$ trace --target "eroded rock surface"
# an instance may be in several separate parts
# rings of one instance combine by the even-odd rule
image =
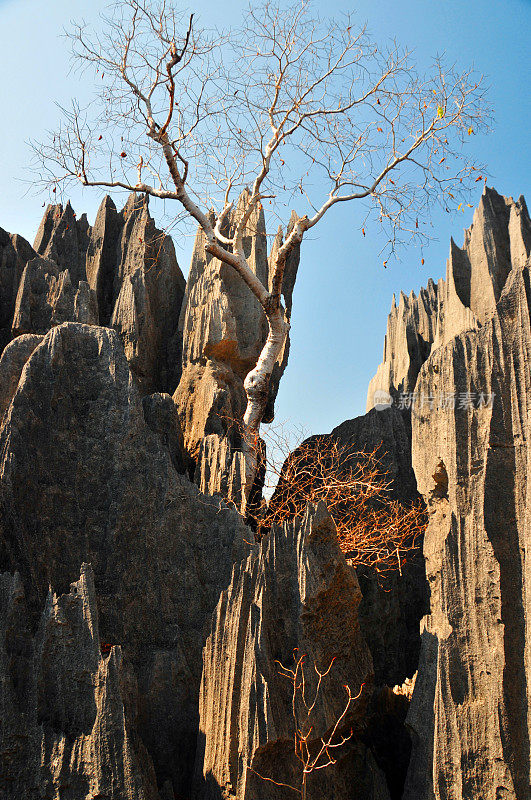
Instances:
[[[245,409],[246,399],[243,382],[247,374],[255,365],[267,337],[267,320],[259,303],[235,271],[206,253],[204,233],[198,230],[179,325],[182,338],[182,379],[173,397],[178,407],[187,451],[196,464],[196,481],[203,491],[220,492],[237,501],[240,490],[243,467],[239,426]],[[244,249],[249,265],[265,286],[269,286],[269,264],[264,212],[260,206],[248,221],[244,237]],[[290,257],[286,266],[286,279],[283,293],[286,318],[291,314],[292,296],[299,260],[298,249]],[[287,364],[289,340],[279,357],[272,376],[266,420],[273,420],[274,402],[280,379]],[[243,197],[226,223],[225,235],[230,235],[243,204]],[[283,240],[280,231],[272,243],[270,260]]]
[[[87,218],[85,214],[78,220],[69,201],[65,207],[60,204],[49,204],[46,209],[34,242],[34,248],[37,253],[47,259],[55,262],[61,271],[69,270],[75,290],[80,280],[86,280],[85,260],[89,242],[90,228]]]
[[[102,639],[121,646],[138,681],[138,730],[154,762],[159,786],[169,781],[177,795],[188,793],[198,722],[197,700],[201,673],[201,653],[211,614],[222,590],[229,584],[233,562],[246,556],[248,531],[238,515],[213,498],[202,496],[194,485],[174,470],[171,451],[177,442],[162,442],[156,420],[167,401],[154,399],[146,414],[117,333],[107,328],[68,323],[53,328],[31,353],[6,413],[0,433],[1,463],[0,486],[0,569],[20,573],[31,615],[30,625],[36,626],[50,585],[59,593],[67,592],[84,561],[93,565]]]
[[[18,385],[22,371],[31,354],[44,337],[42,335],[26,334],[17,337],[7,345],[0,357],[0,420],[10,404]]]
[[[51,800],[91,800],[97,796],[112,800],[158,800],[154,768],[136,732],[136,681],[125,664],[120,646],[115,646],[104,658],[100,649],[96,595],[91,567],[82,563],[80,579],[72,583],[69,593],[58,596],[49,591],[35,632],[31,631],[22,582],[17,574],[0,573],[0,670],[2,677],[0,739],[0,793],[4,800],[34,800],[45,797]]]
[[[385,392],[395,399],[401,393],[413,393],[420,368],[432,350],[442,346],[463,331],[477,329],[491,318],[512,267],[524,266],[531,252],[531,223],[524,198],[520,197],[518,201],[501,196],[493,189],[486,186],[470,228],[465,231],[463,248],[459,248],[452,239],[446,271],[446,280],[441,279],[436,286],[430,279],[427,289],[422,289],[417,299],[413,292],[408,299],[402,292],[397,308],[394,298],[385,339],[383,361],[369,385],[367,401],[367,411],[375,405],[375,392]]]
[[[397,567],[383,580],[370,567],[359,567],[357,571],[363,596],[359,610],[359,617],[363,633],[371,651],[377,684],[393,686],[412,676],[417,669],[420,644],[419,623],[427,608],[427,589],[420,541],[418,551],[410,555],[403,565],[401,575]],[[327,452],[330,447],[338,445],[341,456],[337,466],[339,472],[356,470],[359,452],[376,453],[381,465],[381,476],[389,485],[390,497],[406,505],[419,500],[411,459],[411,435],[407,420],[395,406],[380,410],[374,409],[362,416],[343,422],[329,433],[313,436],[303,442],[301,447]],[[285,507],[291,492],[297,493],[297,486],[286,486],[284,476],[291,459],[297,455],[297,449],[286,461],[270,503],[270,509]]]
[[[413,753],[405,796],[406,800],[474,798],[523,800],[530,795],[530,719],[528,686],[531,645],[528,596],[531,589],[528,552],[531,528],[530,452],[531,343],[529,266],[522,266],[517,255],[491,319],[476,330],[462,333],[432,353],[419,374],[417,393],[455,392],[456,406],[427,405],[413,413],[413,461],[419,487],[428,502],[430,518],[424,548],[431,593],[430,612],[423,622],[421,658],[408,722],[413,734]]]
[[[0,353],[11,338],[11,331],[16,299],[20,280],[24,271],[26,264],[37,256],[30,244],[22,236],[10,234],[0,228]]]
[[[132,194],[119,213],[110,197],[104,197],[92,228],[84,215],[78,221],[71,205],[48,205],[35,240],[35,252],[23,239],[0,232],[0,247],[2,251],[0,322],[0,346],[4,346],[12,336],[25,333],[45,333],[52,327],[66,321],[72,321],[110,326],[118,331],[135,378],[142,393],[173,392],[178,384],[181,372],[181,353],[178,321],[186,282],[177,263],[172,239],[156,228],[148,208],[147,198]]]
[[[328,675],[324,679],[309,721],[314,731],[310,741],[330,731],[345,707],[345,683],[356,695],[364,682],[362,696],[352,704],[344,725],[355,734],[340,752],[337,767],[314,772],[308,779],[308,798],[351,798],[354,785],[360,796],[386,798],[385,780],[360,739],[364,713],[372,691],[372,660],[361,633],[356,613],[361,597],[354,569],[348,566],[340,550],[334,525],[324,505],[308,509],[304,517],[275,530],[262,540],[255,554],[234,569],[229,587],[222,594],[212,620],[212,627],[203,655],[204,663],[200,702],[201,719],[195,794],[196,798],[281,799],[293,797],[294,791],[280,784],[285,783],[300,789],[300,764],[294,754],[294,725],[292,713],[292,683],[280,674],[282,665],[293,669],[295,657],[306,655],[307,698],[313,698],[316,686],[315,666],[324,672],[336,657]]]
[[[370,568],[358,568],[358,576],[363,596],[359,611],[361,628],[372,654],[377,684],[391,686],[403,683],[406,678],[411,678],[417,669],[420,648],[419,623],[427,608],[428,594],[422,552],[422,541],[418,541],[419,549],[405,559],[400,572],[398,568],[382,579]],[[374,409],[364,415],[342,423],[329,434],[330,438],[353,449],[368,452],[378,447],[383,471],[389,483],[390,496],[406,505],[419,499],[411,461],[411,434],[407,421],[394,406],[380,411]]]
[[[27,264],[22,275],[17,294],[12,325],[13,336],[17,337],[23,334],[44,334],[53,327],[67,321],[73,321],[89,324],[98,324],[98,312],[95,294],[85,281],[79,281],[75,289],[69,270],[60,271],[56,263],[47,259],[38,257]]]

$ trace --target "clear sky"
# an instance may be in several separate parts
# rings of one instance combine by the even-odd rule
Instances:
[[[419,250],[410,249],[384,270],[378,253],[383,244],[373,230],[361,238],[358,211],[353,204],[334,208],[304,245],[294,299],[290,363],[282,382],[277,405],[277,417],[301,424],[310,432],[324,432],[348,418],[364,413],[367,385],[381,359],[387,317],[393,292],[417,290],[431,278],[444,277],[450,234],[461,245],[464,227],[469,226],[473,210],[451,217],[443,213],[433,215],[436,240],[424,252],[425,264],[421,267]],[[327,13],[353,12],[381,43],[392,38],[415,50],[419,63],[426,65],[430,57],[442,52],[463,67],[473,65],[486,75],[496,119],[492,133],[472,142],[477,159],[488,164],[489,184],[508,196],[531,195],[530,144],[530,68],[531,0],[326,0]],[[56,126],[59,114],[56,104],[68,104],[72,97],[89,98],[90,88],[69,72],[69,50],[60,32],[70,19],[91,19],[108,4],[99,0],[0,0],[0,68],[2,123],[0,127],[0,227],[21,234],[32,242],[42,214],[44,198],[27,193],[29,150],[25,143],[30,138],[43,139],[46,130]],[[220,25],[236,23],[247,3],[240,0],[195,0],[191,9],[205,22]],[[71,199],[77,213],[87,212],[92,222],[101,197],[80,189]],[[191,244],[190,239],[174,239],[182,270],[187,273]]]

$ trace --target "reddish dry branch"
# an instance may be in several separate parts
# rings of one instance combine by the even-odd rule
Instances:
[[[292,683],[292,714],[294,726],[294,753],[300,764],[299,785],[286,784],[258,772],[249,764],[249,768],[260,778],[277,786],[288,788],[301,795],[302,800],[306,800],[308,776],[318,770],[334,766],[337,762],[340,750],[353,736],[352,729],[348,730],[348,717],[353,703],[360,698],[364,687],[362,683],[357,694],[353,695],[349,686],[345,684],[346,699],[344,708],[328,731],[323,734],[317,734],[312,724],[311,715],[321,695],[323,679],[328,677],[332,669],[335,657],[331,661],[327,669],[321,671],[313,664],[317,681],[309,681],[306,674],[307,662],[307,655],[298,655],[298,650],[294,651],[294,668],[288,668],[278,661],[280,675]],[[308,689],[311,682],[314,690]]]
[[[353,444],[339,442],[330,436],[315,436],[304,442],[291,453],[288,438],[283,431],[274,430],[269,433],[277,453],[283,455],[281,467],[270,458],[266,465],[269,480],[275,483],[276,487],[268,505],[263,506],[256,520],[258,534],[262,535],[274,525],[281,524],[303,513],[308,503],[325,502],[336,525],[341,548],[353,565],[371,567],[379,573],[401,570],[403,564],[413,551],[417,551],[427,523],[425,508],[421,499],[404,503],[392,496],[392,482],[384,465],[385,455],[378,446],[371,452],[358,451]]]

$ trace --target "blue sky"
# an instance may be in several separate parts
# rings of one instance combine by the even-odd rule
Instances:
[[[303,425],[309,432],[324,432],[348,418],[364,413],[367,385],[381,359],[386,322],[393,292],[416,290],[430,278],[444,277],[450,234],[461,245],[464,227],[470,225],[472,210],[453,217],[435,212],[433,219],[437,239],[424,252],[425,264],[421,267],[419,250],[410,249],[384,271],[379,253],[383,243],[373,229],[364,239],[359,233],[359,210],[347,205],[334,209],[304,245],[294,301],[290,363],[282,383],[277,404],[277,416]],[[475,137],[473,144],[477,159],[488,164],[489,184],[507,196],[531,195],[531,173],[529,160],[531,0],[326,0],[327,13],[353,12],[358,22],[366,21],[373,36],[381,42],[393,38],[415,50],[420,65],[442,52],[463,67],[473,65],[486,76],[495,115],[494,129],[488,136]],[[93,19],[106,2],[73,0],[0,0],[0,60],[2,123],[0,130],[0,227],[33,240],[43,211],[44,198],[27,193],[29,151],[25,143],[30,138],[43,138],[46,130],[56,126],[59,113],[55,103],[67,104],[74,95],[81,100],[90,94],[90,88],[69,72],[69,50],[60,32],[70,19]],[[205,22],[217,24],[237,23],[246,3],[239,0],[194,0],[193,9]],[[71,199],[77,213],[87,212],[92,222],[101,197],[80,189]],[[191,239],[174,238],[181,267],[187,273]]]

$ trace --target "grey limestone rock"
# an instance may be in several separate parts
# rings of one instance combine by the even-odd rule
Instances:
[[[389,394],[395,400],[400,393],[409,393],[413,391],[420,367],[429,354],[436,334],[439,285],[435,285],[430,278],[426,289],[422,288],[417,298],[413,291],[408,298],[402,291],[397,306],[393,295],[392,307],[388,318],[387,331],[384,342],[383,360],[369,385],[367,401],[367,412],[375,406],[375,392],[382,391]]]
[[[179,326],[182,342],[182,377],[174,397],[179,410],[187,451],[196,464],[196,478],[203,491],[228,493],[228,497],[237,501],[241,485],[240,477],[242,469],[238,424],[242,418],[247,403],[242,381],[255,365],[268,333],[267,320],[259,303],[235,271],[206,253],[204,233],[198,230]],[[268,260],[264,209],[258,208],[248,221],[244,238],[244,249],[249,265],[265,286],[269,285],[270,262],[283,239],[281,231],[275,237]],[[269,401],[265,421],[272,421],[274,413],[274,402],[280,379],[287,363],[289,348],[289,339],[276,364],[271,380]],[[298,249],[287,260],[284,290],[285,314],[288,319],[291,313],[292,296],[299,260]],[[243,195],[231,217],[227,220],[225,234],[230,234],[243,203]],[[290,227],[296,218],[292,215]]]
[[[170,395],[163,393],[155,393],[144,397],[142,401],[144,416],[147,426],[158,435],[163,447],[167,448],[170,455],[173,466],[178,473],[184,474],[191,466],[184,449],[183,435],[176,407]]]
[[[27,263],[36,257],[36,253],[26,240],[22,236],[10,234],[0,228],[0,353],[10,340],[12,323],[19,283]]]
[[[78,220],[69,201],[65,206],[52,204],[47,207],[36,235],[33,247],[40,256],[56,263],[60,271],[68,270],[75,290],[80,282],[86,280],[85,262],[90,232],[90,227],[85,214]]]
[[[147,394],[157,391],[174,391],[179,380],[181,365],[173,349],[185,285],[185,281],[177,262],[171,238],[158,229],[150,215],[147,197],[131,194],[122,210],[118,212],[111,198],[105,197],[98,211],[94,225],[90,227],[84,214],[78,221],[71,206],[51,205],[47,207],[35,241],[35,249],[48,263],[48,274],[52,274],[50,263],[54,262],[56,278],[67,269],[71,280],[70,292],[77,296],[73,307],[59,321],[74,321],[111,326],[117,330],[123,342],[128,360],[142,393]],[[42,320],[39,328],[26,328],[23,332],[42,332]],[[22,333],[18,319],[13,328]]]
[[[461,332],[480,328],[493,314],[511,269],[524,264],[531,253],[531,223],[524,198],[520,197],[518,201],[501,196],[493,189],[486,186],[470,228],[465,231],[463,248],[459,248],[452,239],[446,270],[446,280],[440,280],[436,286],[430,279],[427,289],[422,289],[417,299],[413,293],[407,298],[402,294],[397,308],[394,298],[385,339],[383,361],[369,385],[366,410],[374,407],[374,392],[383,391],[396,398],[399,393],[413,393],[421,366],[433,350],[445,344]]]
[[[60,204],[48,204],[34,242],[34,249],[41,256],[56,263],[60,271],[68,270],[71,276],[72,282],[76,290],[80,280],[86,280],[85,260],[89,241],[90,229],[85,213],[78,221],[69,201],[65,207]]]
[[[419,624],[428,604],[428,590],[422,554],[422,541],[418,542],[420,548],[406,559],[400,571],[396,570],[384,579],[379,579],[375,571],[365,568],[358,568],[358,577],[363,596],[359,611],[360,624],[373,658],[376,684],[392,687],[413,676],[417,669],[420,647]],[[364,415],[345,422],[333,429],[329,436],[342,444],[349,445],[355,450],[370,452],[379,447],[382,469],[390,483],[390,495],[406,505],[419,499],[411,458],[411,433],[408,422],[395,407],[380,410],[373,409]]]
[[[98,324],[96,297],[85,281],[79,281],[77,290],[73,286],[69,270],[60,271],[56,263],[38,256],[27,264],[22,275],[17,294],[12,326],[12,330],[14,337],[29,333],[44,334],[54,326],[67,321],[75,321],[88,324]]]
[[[0,357],[0,419],[8,408],[14,395],[19,382],[22,371],[31,354],[36,347],[43,339],[43,335],[29,334],[24,334],[17,337],[7,345]]]
[[[530,772],[529,654],[531,650],[528,601],[531,583],[528,553],[531,527],[530,436],[531,340],[529,267],[516,258],[507,278],[503,251],[489,238],[483,247],[493,253],[492,272],[504,275],[503,287],[491,317],[474,330],[463,332],[433,352],[420,371],[416,391],[426,394],[455,393],[456,405],[435,403],[431,409],[426,405],[412,413],[413,463],[419,487],[429,506],[429,521],[424,547],[431,598],[429,614],[423,619],[421,659],[408,720],[413,736],[413,751],[404,800],[453,800],[459,798],[522,800],[529,796]]]
[[[106,657],[101,654],[95,587],[90,565],[81,564],[81,577],[71,585],[69,592],[58,596],[49,590],[35,632],[31,631],[22,582],[17,574],[0,573],[0,670],[2,677],[0,739],[0,794],[6,800],[91,800],[97,796],[112,800],[158,800],[154,768],[135,730],[136,683],[125,663],[119,646],[112,647]]]
[[[292,798],[294,791],[280,784],[300,785],[300,764],[294,754],[294,725],[292,713],[292,683],[280,674],[282,665],[293,668],[295,657],[306,655],[307,698],[313,697],[316,686],[315,666],[324,672],[336,656],[329,673],[323,680],[309,723],[313,726],[315,740],[330,731],[345,707],[345,683],[355,695],[365,683],[360,699],[352,703],[344,725],[355,733],[339,754],[337,766],[310,774],[308,784],[308,798],[351,798],[354,785],[360,796],[386,798],[385,781],[360,738],[364,714],[372,689],[372,661],[360,631],[357,611],[361,596],[354,569],[348,566],[339,548],[334,525],[323,503],[316,508],[309,507],[304,517],[271,532],[248,559],[234,569],[228,589],[221,594],[205,649],[200,701],[200,729],[195,794],[196,798],[277,799]]]
[[[217,499],[202,495],[172,464],[172,448],[180,436],[174,428],[175,441],[162,442],[157,420],[169,409],[164,397],[143,404],[115,330],[69,322],[53,328],[30,355],[0,429],[0,447],[3,454],[0,481],[0,570],[19,571],[25,591],[32,625],[36,625],[50,585],[59,593],[66,592],[85,561],[93,564],[101,634],[104,641],[121,646],[138,682],[138,731],[154,763],[160,787],[167,781],[177,795],[188,791],[193,762],[198,719],[197,702],[201,672],[201,654],[211,614],[222,590],[229,584],[233,562],[246,556],[248,531],[237,514]]]
[[[372,655],[377,693],[367,714],[366,741],[371,742],[377,763],[384,773],[392,798],[400,798],[408,768],[411,742],[404,725],[408,702],[397,708],[396,697],[390,687],[401,684],[413,677],[418,667],[421,643],[419,625],[428,608],[428,593],[421,539],[417,547],[402,563],[383,577],[369,566],[358,566],[356,570],[362,597],[358,610],[360,629]],[[411,460],[411,429],[407,418],[396,408],[392,406],[381,410],[373,409],[364,415],[344,422],[327,434],[312,437],[304,443],[310,447],[321,442],[325,447],[336,442],[343,450],[342,466],[346,470],[355,469],[360,451],[371,453],[378,448],[382,474],[389,483],[390,496],[405,505],[420,501]],[[270,503],[274,507],[278,501],[284,507],[287,499],[281,474],[280,481]]]
[[[105,235],[100,249],[93,247],[100,260],[98,270],[91,258],[96,258],[91,248],[87,260],[87,275],[90,270],[93,289],[101,286],[102,305],[107,308],[112,304],[112,312],[108,324],[117,330],[123,342],[128,361],[143,394],[156,390],[173,392],[180,378],[180,365],[171,361],[171,342],[176,333],[185,287],[185,281],[176,259],[174,247],[170,237],[157,229],[149,212],[147,198],[131,195],[117,218],[108,199],[104,200],[98,216],[93,235],[97,234],[101,226],[107,233],[110,240],[114,239],[114,264],[108,253],[112,252],[111,242],[105,243]],[[110,282],[108,272],[111,264],[113,271],[112,298],[109,304],[105,291]]]

